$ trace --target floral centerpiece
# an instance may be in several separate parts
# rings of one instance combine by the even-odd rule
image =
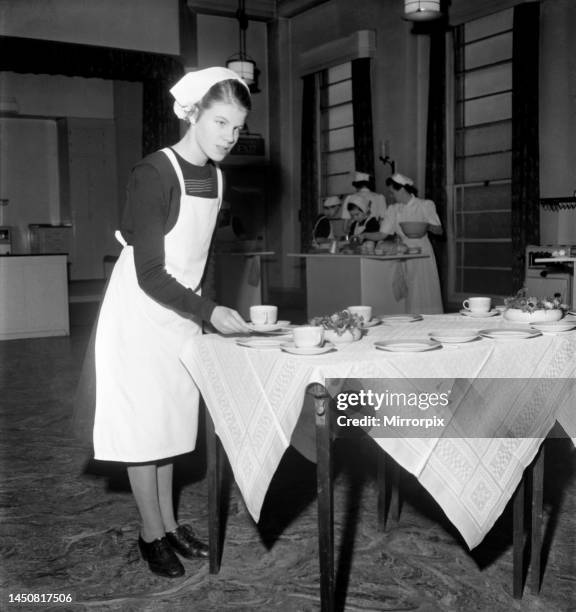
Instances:
[[[323,327],[325,331],[325,339],[332,342],[349,342],[360,339],[362,335],[363,321],[357,314],[353,314],[346,310],[336,312],[331,315],[315,317],[310,320],[310,324]]]
[[[546,297],[542,298],[527,295],[526,289],[522,289],[514,296],[505,298],[504,303],[506,309],[503,314],[505,318],[512,321],[527,322],[533,323],[547,321],[555,321],[560,320],[568,309],[568,305],[563,303],[561,295],[557,293],[552,297]]]

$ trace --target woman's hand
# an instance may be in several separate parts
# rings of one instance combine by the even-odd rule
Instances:
[[[252,330],[237,311],[223,306],[216,306],[214,309],[210,318],[210,322],[218,332],[225,334],[242,333],[250,333]]]

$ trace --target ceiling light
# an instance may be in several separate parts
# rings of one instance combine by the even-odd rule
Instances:
[[[412,21],[429,21],[439,18],[442,14],[440,4],[440,0],[404,0],[404,19]]]
[[[244,0],[239,0],[236,15],[239,27],[239,52],[229,58],[226,63],[226,67],[237,73],[240,78],[244,80],[253,93],[258,91],[257,86],[257,71],[256,63],[246,54],[246,31],[249,23],[245,12],[245,4]]]

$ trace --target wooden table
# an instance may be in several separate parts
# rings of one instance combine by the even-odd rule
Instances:
[[[576,332],[509,342],[484,339],[450,348],[412,354],[388,353],[374,349],[374,340],[425,337],[431,329],[474,328],[509,326],[499,316],[486,322],[455,315],[428,315],[421,322],[373,327],[362,341],[341,347],[335,352],[310,357],[296,356],[277,350],[260,351],[238,346],[233,339],[212,335],[190,341],[180,357],[197,383],[214,422],[214,429],[232,466],[233,474],[251,515],[257,522],[266,491],[301,416],[307,389],[313,390],[318,433],[319,523],[323,601],[329,610],[333,589],[333,552],[330,465],[330,442],[334,433],[329,423],[331,411],[325,389],[334,395],[334,380],[365,387],[367,377],[375,384],[446,384],[457,390],[460,380],[482,392],[473,399],[481,402],[479,430],[466,430],[479,419],[455,420],[432,438],[416,437],[412,430],[403,435],[374,437],[375,442],[392,459],[415,476],[432,495],[471,548],[479,544],[505,508],[556,420],[576,442],[576,415],[574,411],[574,375],[576,371]],[[214,470],[210,489],[214,495],[217,490]],[[533,380],[536,387],[522,387],[523,380]],[[541,464],[536,464],[535,478],[541,478]],[[514,505],[520,510],[521,488]],[[563,381],[572,386],[563,394]],[[216,572],[218,564],[214,562],[211,569]]]

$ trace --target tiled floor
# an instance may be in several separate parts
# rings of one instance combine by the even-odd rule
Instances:
[[[219,575],[210,575],[206,562],[186,561],[186,576],[173,581],[150,574],[137,552],[138,519],[122,468],[92,461],[89,447],[75,440],[70,434],[73,395],[90,327],[73,326],[71,337],[1,342],[0,347],[0,464],[3,472],[0,487],[0,610],[27,609],[134,611],[238,611],[275,610],[291,612],[319,610],[319,581],[317,555],[314,466],[294,451],[288,451],[269,492],[259,525],[255,525],[245,511],[236,489],[232,486],[222,567]],[[576,455],[569,440],[561,439],[548,442],[545,502],[545,572],[540,596],[526,592],[521,602],[510,597],[512,564],[510,512],[506,512],[482,544],[471,553],[427,494],[408,477],[401,521],[383,534],[377,530],[373,447],[370,441],[343,440],[338,446],[336,498],[336,544],[340,609],[348,611],[385,610],[452,611],[475,610],[567,611],[576,609]],[[197,451],[177,461],[177,484],[180,520],[191,522],[203,538],[207,535],[207,499],[202,438]],[[65,606],[16,607],[8,603],[9,593],[71,593],[76,603]]]

